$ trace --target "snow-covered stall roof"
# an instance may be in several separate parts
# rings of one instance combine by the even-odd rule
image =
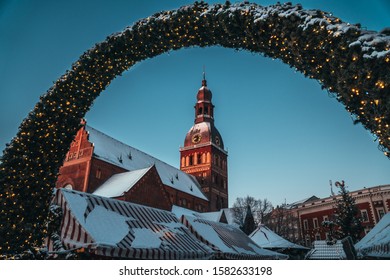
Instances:
[[[313,249],[308,252],[305,258],[313,260],[329,260],[356,259],[356,253],[354,248],[350,237],[345,238],[334,242],[330,242],[325,240],[318,240],[314,241],[313,245]]]
[[[355,247],[360,257],[390,258],[390,213],[387,213],[369,233],[355,245]]]
[[[215,222],[221,222],[221,218],[223,215],[226,217],[227,223],[228,224],[237,228],[239,228],[239,226],[235,221],[232,209],[230,208],[224,208],[219,211],[213,212],[198,212],[184,208],[173,204],[171,212],[175,214],[177,216],[176,217],[180,219],[182,215],[192,216],[195,217],[204,219]]]
[[[172,205],[172,207],[171,212],[179,219],[184,215],[197,217],[201,217],[201,215],[202,213],[192,210],[175,205]]]
[[[112,176],[99,187],[93,194],[105,197],[113,198],[122,196],[126,192],[130,190],[152,167],[147,168],[116,174]]]
[[[173,188],[203,199],[208,200],[201,190],[199,184],[194,177],[166,163],[143,152],[119,141],[87,125],[86,124],[85,129],[89,135],[89,140],[94,146],[94,155],[100,159],[131,171],[147,168],[154,164],[161,179],[164,184]]]
[[[115,258],[144,259],[209,259],[212,255],[212,251],[206,246],[197,240],[181,222],[170,212],[141,205],[65,189],[58,189],[53,203],[61,207],[63,214],[60,233],[61,240],[67,250],[83,248],[96,255]],[[48,245],[49,251],[53,250],[54,243],[49,240]]]
[[[278,235],[271,230],[267,227],[263,225],[259,225],[257,229],[248,236],[257,244],[263,248],[272,249],[290,249],[309,250],[309,248],[293,243],[289,241]]]
[[[182,215],[181,222],[201,241],[207,245],[216,252],[215,255],[216,258],[232,259],[286,259],[288,256],[264,249],[261,248],[240,230],[233,226],[227,224],[215,222],[191,216]]]
[[[233,226],[239,228],[240,226],[237,222],[235,217],[234,214],[233,208],[224,208],[220,210],[225,214],[225,215],[228,224]]]

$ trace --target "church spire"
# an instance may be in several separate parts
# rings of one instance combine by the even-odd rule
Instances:
[[[212,103],[211,98],[212,100],[212,95],[211,91],[207,88],[207,84],[205,72],[204,68],[203,75],[202,85],[198,92],[197,97],[197,102],[195,106],[195,123],[206,122],[213,122],[214,118],[213,114],[214,106]]]
[[[202,190],[209,200],[209,207],[208,211],[218,211],[222,208],[228,208],[228,182],[227,159],[227,153],[224,149],[224,145],[222,137],[214,123],[214,106],[212,103],[212,94],[207,86],[205,70],[203,67],[202,86],[198,89],[197,100],[195,106],[195,122],[186,135],[184,141],[184,145],[180,150],[180,162],[181,170],[196,177],[202,187]]]
[[[205,70],[205,66],[203,64],[203,75],[202,86],[207,86],[207,83]]]

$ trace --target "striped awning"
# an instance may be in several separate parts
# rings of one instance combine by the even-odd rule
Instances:
[[[56,194],[53,203],[61,207],[63,213],[60,234],[61,240],[66,250],[78,249],[83,248],[94,255],[111,258],[140,259],[209,259],[213,254],[212,250],[197,240],[181,222],[171,212],[122,201],[64,189],[59,189]],[[53,242],[48,240],[48,250],[53,251]]]
[[[213,258],[232,259],[285,259],[289,256],[261,248],[255,243],[244,233],[236,227],[226,224],[207,220],[191,216],[183,215],[181,218],[181,222],[201,241],[212,249],[215,253]]]

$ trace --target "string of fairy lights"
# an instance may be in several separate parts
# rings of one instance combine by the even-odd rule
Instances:
[[[363,126],[377,136],[380,148],[390,159],[390,70],[390,45],[386,32],[382,33],[364,31],[357,25],[349,25],[323,11],[304,10],[300,5],[278,4],[265,7],[245,2],[232,5],[228,3],[211,5],[201,2],[196,3],[171,11],[160,12],[141,20],[119,33],[114,34],[84,53],[72,66],[41,98],[20,126],[17,134],[7,146],[0,163],[0,255],[11,257],[15,254],[41,247],[47,231],[45,221],[48,215],[49,204],[57,174],[75,134],[80,127],[80,120],[90,108],[93,102],[112,80],[138,62],[169,51],[194,46],[206,47],[214,45],[248,51],[281,60],[306,76],[319,81],[323,88],[334,95]],[[366,34],[376,38],[377,44],[372,40],[358,42]]]

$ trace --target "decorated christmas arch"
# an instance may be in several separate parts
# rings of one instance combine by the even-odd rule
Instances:
[[[31,248],[40,246],[47,231],[45,221],[48,214],[48,206],[57,174],[72,140],[80,126],[80,121],[89,109],[93,102],[112,80],[138,62],[169,51],[194,46],[206,47],[215,45],[248,51],[279,59],[308,77],[319,81],[322,87],[337,98],[359,123],[378,137],[379,147],[390,158],[390,29],[379,32],[362,30],[360,26],[346,23],[328,13],[318,10],[305,10],[300,6],[289,3],[263,6],[246,2],[232,5],[228,3],[211,5],[201,2],[196,3],[170,11],[157,13],[140,21],[118,33],[112,35],[83,54],[64,75],[60,77],[43,96],[20,126],[17,134],[4,151],[0,167],[0,231],[1,241],[0,254],[18,253]]]

